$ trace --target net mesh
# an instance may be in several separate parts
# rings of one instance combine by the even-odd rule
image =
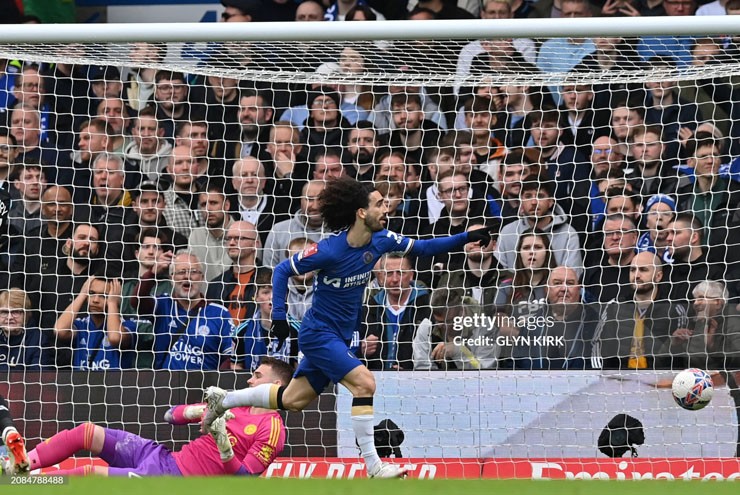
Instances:
[[[389,202],[388,229],[413,239],[434,239],[485,225],[496,230],[494,242],[421,259],[383,258],[373,271],[350,348],[377,374],[376,422],[388,417],[404,432],[401,455],[417,459],[427,476],[519,476],[517,461],[528,465],[525,476],[592,473],[581,458],[597,457],[601,429],[620,411],[636,416],[650,434],[639,454],[655,462],[626,475],[639,478],[664,459],[734,457],[737,448],[736,371],[739,367],[737,246],[739,98],[735,87],[740,61],[734,38],[639,38],[389,41],[359,42],[3,44],[0,57],[8,61],[0,83],[0,104],[7,131],[0,133],[0,173],[5,177],[10,234],[1,259],[0,368],[9,371],[0,387],[31,444],[84,420],[122,428],[178,449],[198,433],[164,424],[161,418],[171,405],[199,401],[204,387],[244,388],[247,376],[230,369],[254,370],[264,354],[296,364],[303,358],[295,340],[317,284],[332,284],[321,272],[290,280],[287,313],[293,331],[285,346],[270,336],[271,270],[290,255],[311,256],[313,244],[331,234],[321,226],[316,199],[330,178],[345,174],[375,185]],[[347,390],[329,389],[303,413],[287,413],[288,438],[282,461],[267,469],[274,476],[297,476],[302,459],[357,458]],[[714,380],[712,405],[697,415],[677,407],[670,387],[675,372],[690,366],[708,370]],[[706,462],[696,472],[739,470]],[[629,469],[616,464],[601,468],[615,478]],[[339,464],[329,474],[349,476],[353,464]],[[536,460],[575,458],[572,464]]]

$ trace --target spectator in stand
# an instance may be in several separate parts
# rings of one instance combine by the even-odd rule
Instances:
[[[594,346],[592,350],[592,364],[594,368],[614,370],[670,369],[680,366],[669,352],[671,339],[685,333],[688,326],[687,307],[671,302],[661,301],[660,284],[663,279],[663,267],[661,261],[655,254],[648,252],[641,252],[633,258],[630,270],[630,281],[634,295],[621,301],[610,302],[604,309],[594,337]]]
[[[733,221],[731,212],[736,211],[740,202],[740,183],[720,175],[720,169],[722,157],[718,142],[712,137],[705,137],[701,139],[692,139],[690,147],[690,157],[687,163],[694,170],[694,181],[678,190],[677,212],[692,212],[703,226],[706,226],[705,245],[709,247],[709,260],[713,262],[725,263],[734,270],[735,266],[740,260],[737,247],[740,242],[740,233],[738,223]]]
[[[274,123],[270,131],[270,138],[266,148],[271,160],[265,164],[267,176],[271,178],[273,186],[270,193],[275,196],[276,203],[281,211],[288,211],[293,214],[300,206],[301,191],[308,179],[310,168],[306,159],[306,155],[299,131],[287,121],[279,121]]]
[[[661,194],[657,194],[650,197],[645,205],[642,215],[644,219],[645,232],[640,235],[637,246],[637,252],[647,251],[657,253],[665,262],[667,259],[662,251],[658,252],[656,247],[659,236],[663,238],[663,245],[665,245],[665,230],[676,214],[676,203],[674,198],[668,195]]]
[[[648,61],[657,56],[667,56],[675,59],[677,68],[684,68],[691,64],[692,57],[691,52],[691,48],[695,40],[693,36],[647,36],[641,37],[636,49],[643,60]],[[693,16],[697,8],[697,4],[696,0],[664,0],[662,3],[666,16]]]
[[[9,179],[11,164],[14,164],[18,153],[16,138],[9,134],[7,128],[0,128],[0,181],[5,181]]]
[[[241,130],[239,116],[239,109],[240,97],[238,80],[230,77],[222,77],[210,75],[205,78],[206,89],[205,94],[206,115],[205,119],[209,125],[209,137],[212,143],[217,143],[225,149],[225,144],[231,141],[239,141]],[[213,61],[217,65],[224,65],[218,61]]]
[[[339,93],[328,88],[322,87],[317,90],[308,93],[307,106],[309,110],[309,115],[303,125],[300,140],[309,148],[319,146],[340,146],[344,140],[343,134],[351,127],[339,110],[341,102],[341,97]]]
[[[497,126],[498,119],[496,110],[492,106],[492,101],[488,98],[475,95],[465,103],[465,117],[466,123],[472,134],[472,145],[474,157],[479,169],[487,173],[494,181],[498,180],[499,166],[506,153],[506,149],[502,141],[494,136],[494,131]]]
[[[311,177],[312,180],[322,180],[326,181],[346,175],[346,170],[342,162],[343,149],[339,147],[329,147],[327,148],[320,148],[314,152],[314,156]]]
[[[254,305],[250,307],[251,311],[248,317],[236,328],[233,338],[233,353],[231,357],[231,369],[254,371],[259,365],[264,356],[276,357],[287,362],[290,358],[290,338],[282,341],[272,337],[271,332],[272,322],[271,318],[272,306],[272,270],[265,268],[261,268],[255,277],[255,284]]]
[[[91,276],[83,285],[80,292],[60,316],[54,327],[58,345],[71,345],[73,352],[72,365],[74,369],[84,371],[125,369],[133,367],[136,352],[129,350],[135,343],[136,322],[122,319],[120,310],[121,296],[121,282],[117,279],[108,280]],[[87,314],[83,316],[83,309],[86,305]]]
[[[376,264],[376,272],[380,272],[379,281],[383,280],[380,289],[370,293],[368,302],[364,311],[360,352],[370,370],[413,370],[413,339],[416,328],[424,319],[430,318],[429,301],[429,290],[416,280],[412,261],[398,253],[390,253],[383,256]]]
[[[430,120],[436,124],[443,130],[447,130],[445,118],[439,107],[424,87],[420,86],[401,85],[403,86],[390,85],[388,88],[388,94],[382,96],[373,108],[368,119],[373,125],[380,135],[395,129],[393,118],[392,97],[398,94],[405,95],[419,95],[421,102],[421,108],[426,119]],[[410,70],[407,64],[403,64],[397,69],[402,72],[407,72]],[[405,98],[402,100],[405,105]]]
[[[126,219],[127,230],[124,238],[128,241],[132,239],[139,239],[142,231],[151,228],[163,236],[163,244],[172,246],[174,250],[186,249],[188,245],[188,238],[177,232],[168,225],[164,213],[166,205],[164,192],[157,183],[150,181],[144,181],[132,194],[132,203]],[[127,242],[124,260],[133,260],[137,258],[132,250],[135,246]]]
[[[645,198],[659,193],[670,194],[675,193],[676,179],[670,176],[675,174],[671,169],[677,160],[670,158],[677,155],[671,154],[659,126],[640,126],[633,132],[633,141],[630,147],[631,162],[627,177],[632,184],[633,189]]]
[[[125,273],[121,291],[121,299],[120,313],[125,320],[136,320],[136,369],[151,369],[153,364],[152,348],[154,339],[153,320],[152,315],[138,315],[132,304],[132,298],[141,278],[148,272],[154,274],[154,287],[150,293],[159,296],[172,291],[172,282],[169,276],[169,266],[174,255],[170,239],[163,230],[147,227],[140,231],[134,252],[136,263],[136,271]]]
[[[15,231],[25,237],[38,236],[42,227],[41,204],[41,195],[46,185],[46,177],[38,160],[29,160],[13,165],[11,180],[14,188],[17,192],[18,197],[12,200],[8,216],[8,221]]]
[[[124,81],[123,96],[127,107],[132,110],[134,114],[148,106],[155,92],[155,77],[157,72],[155,68],[138,66],[140,67],[124,68],[122,76]],[[167,43],[134,42],[128,55],[133,65],[148,65],[161,63],[167,57]]]
[[[566,267],[556,267],[551,271],[547,284],[547,296],[546,321],[552,321],[551,327],[545,324],[542,335],[546,338],[551,337],[556,339],[561,336],[565,345],[549,345],[536,348],[539,363],[532,357],[533,369],[537,368],[536,363],[540,368],[551,369],[591,369],[591,360],[592,342],[596,326],[599,320],[599,313],[591,306],[583,304],[581,297],[581,286],[578,282],[578,277],[574,270]]]
[[[495,237],[488,245],[482,246],[477,243],[467,243],[464,247],[464,258],[448,266],[435,287],[458,288],[464,288],[466,296],[474,299],[482,308],[487,309],[494,304],[497,291],[505,275],[505,271],[501,267],[493,254],[496,242]],[[487,226],[483,223],[473,223],[467,227],[467,232]]]
[[[479,221],[486,216],[486,206],[485,201],[477,198],[470,198],[469,193],[471,186],[468,177],[456,170],[450,170],[437,178],[439,199],[445,204],[439,219],[434,224],[429,226],[427,233],[434,236],[451,235],[465,231],[471,222]]]
[[[179,124],[176,132],[175,147],[173,150],[173,155],[179,147],[189,150],[189,154],[197,161],[198,177],[219,177],[224,176],[224,165],[223,160],[214,156],[208,156],[211,152],[211,147],[208,136],[208,123],[204,121],[184,121]]]
[[[122,84],[120,71],[116,67],[108,66],[92,66],[89,71],[88,76],[90,80],[91,96],[96,99],[101,99],[107,97],[113,97],[117,98],[122,97],[123,84]]]
[[[105,239],[100,253],[106,264],[104,273],[120,275],[124,270],[122,264],[125,258],[124,253],[126,240],[124,234],[127,228],[126,221],[127,212],[132,201],[131,193],[125,189],[125,175],[123,159],[118,155],[100,154],[93,164],[93,193],[89,205],[77,207],[76,218],[82,219],[100,227],[100,234]]]
[[[582,273],[583,266],[580,241],[577,233],[568,222],[567,216],[553,198],[551,182],[541,181],[538,177],[530,175],[523,180],[521,190],[521,196],[520,217],[518,221],[510,223],[502,228],[496,247],[495,255],[503,267],[507,269],[514,268],[518,251],[516,247],[523,232],[530,229],[538,229],[549,235],[552,254],[558,266],[565,266],[575,269],[578,274]]]
[[[208,302],[205,298],[206,283],[203,278],[203,268],[196,256],[186,252],[181,252],[175,255],[170,266],[170,272],[173,282],[173,290],[171,295],[165,294],[155,297],[150,294],[154,284],[154,275],[151,271],[144,274],[132,300],[132,304],[140,316],[155,315],[154,363],[154,369],[185,370],[217,370],[232,352],[231,336],[234,330],[234,325],[228,310],[219,304]]]
[[[600,188],[601,183],[607,184],[609,179],[620,180],[625,184],[623,168],[625,156],[621,153],[615,139],[606,135],[595,138],[591,148],[591,167],[589,179],[580,182],[574,186],[571,216],[571,225],[578,231],[582,238],[587,239],[588,234],[598,232],[606,206],[604,193]]]
[[[499,206],[499,215],[502,226],[506,225],[518,219],[520,206],[520,196],[522,179],[528,175],[528,161],[520,150],[514,150],[507,153],[500,165],[497,202]]]
[[[304,274],[291,276],[288,281],[287,304],[287,314],[293,318],[298,322],[302,321],[307,310],[311,307],[314,287],[313,283],[316,273],[314,272],[308,272]],[[309,252],[317,243],[309,239],[299,237],[294,239],[289,243],[288,250],[288,257],[303,252]]]
[[[27,370],[31,371],[40,369],[42,364],[41,357],[41,332],[35,324],[31,300],[23,290],[15,288],[0,292],[0,370],[7,372],[13,370]]]
[[[300,3],[296,8],[294,20],[297,22],[315,22],[324,21],[325,7],[318,2],[313,0],[307,0]]]
[[[561,141],[567,145],[574,145],[579,153],[584,156],[590,156],[592,150],[591,146],[595,138],[609,133],[609,112],[594,106],[595,93],[593,85],[587,84],[577,84],[567,81],[561,88],[562,104],[560,108],[562,117],[560,126],[562,130]],[[582,69],[577,66],[573,72],[577,75],[578,71]]]
[[[694,131],[697,125],[704,120],[698,107],[695,103],[684,100],[679,94],[677,82],[666,77],[656,82],[645,82],[646,96],[644,105],[645,111],[645,124],[659,126],[662,130],[661,136],[663,141],[667,143],[672,157],[678,150],[674,142],[678,139],[680,130],[684,128]],[[676,61],[669,57],[655,57],[650,60],[651,68],[659,70],[676,69]]]
[[[276,202],[275,197],[265,193],[267,178],[265,174],[265,167],[259,159],[249,156],[238,160],[233,165],[232,187],[236,192],[236,199],[230,203],[236,205],[238,214],[241,219],[256,225],[262,246],[266,245],[267,237],[274,225],[288,218],[287,209],[280,208],[283,203]]]
[[[596,47],[593,41],[587,38],[553,38],[544,42],[540,48],[537,60],[537,67],[543,72],[568,72],[587,56],[595,51]],[[571,18],[585,18],[593,16],[588,0],[561,0],[562,17]]]
[[[127,136],[129,123],[129,114],[124,102],[121,98],[103,98],[97,106],[97,114],[95,118],[101,119],[107,123],[113,133],[108,135],[109,145],[111,152],[120,153],[129,145]]]
[[[330,4],[327,10],[326,10],[324,18],[328,21],[344,21],[349,11],[356,7],[365,5],[366,7],[368,2],[365,0],[333,0]],[[386,20],[385,16],[376,10],[371,8],[372,11],[378,20]]]
[[[221,22],[247,22],[262,21],[261,17],[263,5],[261,0],[221,0],[221,4],[225,7],[221,17]]]
[[[626,156],[628,155],[634,132],[636,129],[644,124],[645,110],[642,103],[628,103],[627,100],[618,100],[612,105],[611,120],[611,125],[612,137],[617,141],[620,153]]]
[[[438,125],[431,120],[427,119],[423,107],[420,94],[412,94],[398,93],[392,97],[391,102],[393,125],[393,129],[390,134],[389,140],[391,147],[403,149],[406,154],[406,162],[411,163],[421,163],[424,149],[437,143],[441,134],[441,130]]]
[[[413,360],[414,370],[472,370],[495,368],[497,350],[495,345],[485,345],[485,338],[494,339],[494,333],[482,326],[456,324],[466,317],[481,314],[481,309],[472,299],[465,297],[462,288],[451,289],[441,288],[435,290],[431,297],[431,317],[423,320],[418,326],[413,339]]]
[[[46,94],[44,82],[39,66],[35,64],[25,64],[15,78],[15,86],[13,92],[15,99],[14,107],[17,108],[27,106],[38,111],[40,118],[38,130],[40,133],[40,142],[46,145],[51,145],[56,143],[55,122],[55,111],[50,102],[46,100]]]
[[[419,235],[419,223],[417,215],[410,215],[406,214],[403,182],[384,180],[376,183],[375,187],[387,201],[388,207],[387,221],[386,228],[390,231],[408,236],[415,237]]]
[[[201,107],[189,101],[189,88],[184,73],[165,70],[158,70],[155,76],[154,107],[157,120],[163,130],[163,137],[169,140],[174,140],[177,126],[182,122],[197,120],[202,117],[203,112]]]
[[[161,174],[166,165],[173,148],[169,141],[163,139],[165,131],[156,117],[154,109],[150,108],[143,108],[135,119],[132,132],[133,140],[125,147],[124,154],[127,160],[135,164],[142,175],[150,180],[159,180]]]
[[[475,18],[471,12],[456,5],[451,2],[443,0],[418,0],[418,8],[427,9],[431,10],[435,15],[437,19],[473,19]]]
[[[679,213],[666,228],[666,241],[672,262],[664,268],[664,277],[668,285],[668,299],[673,302],[680,303],[687,307],[691,301],[693,292],[698,283],[708,280],[717,280],[729,278],[726,269],[725,260],[719,259],[709,262],[709,256],[713,248],[705,242],[704,228],[700,221],[691,213]]]
[[[376,155],[380,146],[380,142],[377,132],[372,123],[365,121],[359,121],[352,127],[347,134],[347,142],[344,143],[346,154],[344,158],[344,163],[348,170],[348,174],[356,178],[361,181],[372,181],[375,175],[375,163]]]
[[[69,349],[56,344],[50,334],[54,328],[56,322],[61,314],[81,291],[86,280],[97,271],[97,263],[100,250],[100,235],[97,227],[79,222],[75,227],[71,238],[65,242],[63,252],[64,258],[49,260],[47,267],[42,264],[40,276],[37,282],[25,287],[26,291],[32,296],[37,295],[38,301],[37,307],[40,313],[40,327],[43,332],[48,332],[46,338],[42,338],[42,342],[50,345],[48,359],[44,358],[46,362],[55,363],[59,366],[70,366],[72,356]]]
[[[554,182],[553,198],[557,200],[565,213],[570,214],[572,209],[572,193],[577,184],[588,179],[589,171],[587,158],[573,145],[565,145],[562,141],[563,129],[558,110],[553,109],[546,109],[542,111],[535,111],[530,114],[530,131],[533,141],[533,145],[525,150],[525,156],[531,163],[529,169],[530,173],[541,177],[545,177]]]
[[[34,307],[38,307],[39,292],[33,292],[31,288],[40,286],[41,273],[53,273],[57,259],[64,258],[63,249],[67,240],[71,238],[74,227],[72,223],[73,211],[72,197],[68,189],[51,184],[41,195],[41,214],[42,222],[40,231],[28,238],[23,239],[25,245],[23,250],[14,259],[11,266],[11,278],[12,286],[24,288],[34,302]]]
[[[671,340],[670,352],[677,363],[677,368],[699,367],[700,369],[721,370],[736,370],[740,364],[740,318],[735,308],[728,303],[730,296],[723,282],[710,280],[700,282],[693,290],[692,317],[689,327],[682,332],[676,332]]]
[[[631,264],[636,253],[638,233],[637,227],[632,218],[621,214],[608,214],[603,223],[603,246],[599,253],[602,257],[592,264],[588,262],[584,277],[583,287],[587,295],[586,302],[595,302],[606,303],[613,300],[622,300],[632,291],[629,278]]]
[[[29,158],[38,160],[45,165],[56,165],[62,167],[67,165],[67,157],[59,150],[42,144],[41,140],[40,121],[41,117],[38,110],[28,105],[22,105],[14,107],[10,114],[10,126],[9,133],[16,141],[18,148],[17,162],[23,162]],[[48,178],[52,181],[56,181],[56,173],[52,166],[45,169]]]
[[[215,179],[210,181],[199,193],[199,211],[201,218],[201,226],[192,230],[189,237],[189,250],[201,259],[205,271],[204,278],[209,281],[223,272],[224,268],[230,264],[232,260],[228,257],[225,235],[234,220],[231,214],[230,202],[224,192],[224,184],[219,180]]]
[[[189,150],[183,150],[183,153],[179,153],[170,157],[165,170],[172,179],[170,187],[164,191],[165,207],[163,214],[168,224],[178,233],[188,238],[192,230],[201,225],[196,213],[198,206],[197,161],[189,154]]]
[[[263,92],[252,89],[242,89],[240,94],[238,115],[241,128],[240,139],[233,143],[234,150],[230,149],[232,142],[226,142],[227,151],[225,155],[227,159],[237,159],[249,156],[262,158],[265,151],[265,146],[269,139],[271,124],[275,112],[267,95]]]
[[[493,308],[499,319],[498,335],[505,337],[528,336],[530,332],[536,334],[540,327],[527,324],[533,319],[543,315],[546,302],[547,282],[551,272],[557,265],[550,243],[550,239],[547,234],[537,229],[526,229],[519,235],[516,245],[516,260],[512,269],[514,277],[503,280],[496,295]],[[529,367],[529,346],[525,343],[504,346],[500,348],[499,368],[512,369],[518,368],[518,360],[523,360],[520,364],[525,368]]]
[[[513,6],[514,2],[511,0],[485,0],[481,1],[480,19],[510,19],[514,17]],[[483,40],[478,40],[469,43],[463,47],[458,58],[456,74],[462,78],[470,74],[472,64],[476,57],[484,53],[485,49]],[[536,46],[533,40],[529,38],[517,38],[510,41],[513,47],[529,64],[534,64],[536,60]],[[455,92],[458,93],[460,88],[456,85]]]
[[[300,198],[301,208],[288,219],[275,224],[267,239],[264,247],[263,264],[273,269],[280,262],[287,258],[287,249],[291,240],[296,237],[305,237],[318,243],[325,235],[323,224],[318,207],[318,197],[327,184],[323,181],[310,181],[305,184]]]
[[[210,281],[206,295],[208,300],[217,302],[227,308],[236,324],[240,324],[254,312],[253,301],[256,293],[255,276],[258,270],[257,254],[260,244],[254,224],[243,221],[236,221],[230,225],[224,237],[224,244],[229,261],[224,270]]]

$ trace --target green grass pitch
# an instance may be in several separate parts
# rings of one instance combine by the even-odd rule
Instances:
[[[694,495],[699,491],[707,490],[713,495],[738,494],[738,485],[734,482],[709,482],[712,486],[706,486],[707,482],[693,481],[540,481],[518,480],[389,480],[264,479],[224,477],[220,478],[158,478],[136,479],[92,477],[92,478],[69,478],[64,486],[1,486],[0,492],[4,494],[27,493],[62,495],[130,495],[136,494],[157,495],[333,495],[449,495],[464,494],[567,495],[646,495],[667,494],[676,495],[689,494]]]

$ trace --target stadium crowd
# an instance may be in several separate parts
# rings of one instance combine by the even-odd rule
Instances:
[[[518,73],[573,73],[562,86],[362,86],[263,82],[147,68],[173,54],[165,44],[132,43],[128,67],[71,65],[0,59],[0,174],[7,229],[0,256],[0,369],[255,369],[265,354],[294,363],[301,357],[294,340],[316,284],[333,283],[317,272],[293,277],[288,288],[289,315],[294,333],[286,342],[271,337],[271,272],[282,260],[310,253],[327,233],[317,203],[327,181],[345,174],[374,184],[388,200],[387,229],[411,238],[430,238],[494,225],[499,233],[489,245],[468,244],[462,253],[415,260],[392,253],[377,264],[353,348],[371,369],[677,369],[689,366],[714,369],[740,368],[740,209],[740,164],[740,96],[731,78],[583,84],[578,75],[615,68],[677,75],[684,68],[736,61],[740,53],[736,37],[669,37],[433,42],[356,43],[335,51],[298,44],[276,56],[267,45],[240,51],[216,45],[203,66],[342,74],[379,69],[415,74],[436,69],[464,77]],[[407,12],[405,2],[337,1],[224,0],[223,22],[298,21],[359,21],[545,17],[718,15],[740,13],[740,0],[718,0],[699,6],[696,0],[552,0],[420,1]]]

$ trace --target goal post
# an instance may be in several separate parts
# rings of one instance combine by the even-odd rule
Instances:
[[[735,17],[690,17],[302,23],[134,24],[3,26],[0,37],[0,158],[0,177],[9,182],[11,238],[0,265],[0,372],[8,371],[0,386],[31,445],[85,420],[124,429],[178,449],[198,432],[163,424],[167,407],[199,400],[205,386],[242,387],[264,354],[296,363],[302,358],[296,339],[316,284],[355,284],[320,272],[291,279],[287,306],[294,333],[285,346],[270,339],[271,269],[290,256],[310,256],[326,236],[315,204],[328,179],[347,174],[373,185],[388,199],[387,229],[413,239],[429,239],[485,226],[495,229],[494,242],[420,260],[390,254],[375,264],[351,350],[376,373],[375,418],[379,448],[403,458],[416,477],[637,478],[740,477],[738,425],[740,350],[740,86],[740,24]],[[286,414],[287,447],[267,476],[363,476],[350,417],[352,396],[339,385],[328,389],[304,412]],[[603,429],[620,412],[640,420],[646,435],[637,460],[608,458],[598,449]],[[703,368],[714,378],[712,402],[699,412],[680,408],[671,392],[672,377],[685,368]],[[96,307],[87,276],[96,275],[107,302]],[[106,328],[111,311],[119,313],[123,330]],[[201,265],[182,265],[183,251],[196,255]],[[207,309],[188,315],[185,300]]]

